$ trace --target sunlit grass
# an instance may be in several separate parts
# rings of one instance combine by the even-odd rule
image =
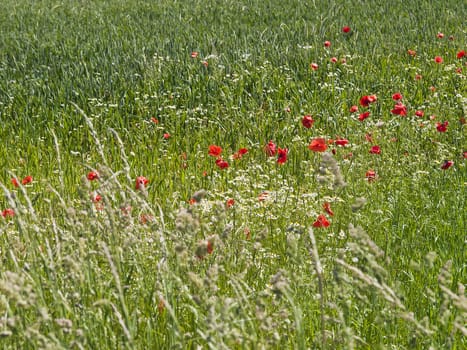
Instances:
[[[344,349],[357,348],[464,348],[466,335],[466,152],[465,121],[467,104],[466,57],[457,57],[466,47],[466,31],[459,25],[467,16],[466,9],[454,1],[436,3],[417,1],[408,9],[403,1],[337,2],[267,1],[178,2],[162,1],[21,1],[0,3],[0,151],[0,182],[4,195],[0,201],[0,253],[0,335],[5,349],[60,348],[108,349],[123,348],[300,348]],[[362,107],[361,97],[375,95],[377,99]],[[315,122],[307,129],[301,121],[308,114]],[[272,148],[283,150],[281,159]],[[311,141],[325,139],[312,147]]]

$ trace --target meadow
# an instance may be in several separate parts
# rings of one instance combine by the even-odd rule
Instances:
[[[0,2],[0,276],[0,349],[467,349],[467,209],[467,79],[467,6],[460,1],[344,0],[315,1],[283,0],[159,0],[4,0]]]

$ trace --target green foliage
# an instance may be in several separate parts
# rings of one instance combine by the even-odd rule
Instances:
[[[467,44],[465,28],[459,25],[467,16],[466,8],[455,1],[396,1],[166,1],[7,0],[0,2],[0,184],[4,195],[0,200],[0,337],[4,349],[118,349],[177,348],[248,349],[274,348],[351,349],[400,348],[465,349],[467,308],[465,252],[467,167],[465,162],[467,97],[466,58],[455,57]],[[283,165],[264,151],[269,141],[289,151]],[[218,144],[229,167],[221,170],[208,146]],[[394,115],[393,94],[400,91],[407,116]],[[326,138],[327,153],[308,150],[311,139]],[[376,95],[377,100],[366,108],[358,104],[363,95]],[[315,227],[320,213],[330,221],[330,227]],[[315,123],[308,129],[301,124],[304,115],[311,115]],[[437,123],[448,122],[446,132],[437,131]],[[341,137],[350,141],[343,147],[333,142]],[[93,181],[85,178],[91,170],[99,176]],[[371,115],[362,122],[358,118],[365,110]],[[377,144],[382,154],[368,152]],[[443,171],[446,159],[454,164]],[[323,209],[328,202],[334,215]],[[242,147],[249,151],[241,156],[237,153]],[[34,181],[21,183],[29,174]],[[348,111],[355,104],[359,112]]]

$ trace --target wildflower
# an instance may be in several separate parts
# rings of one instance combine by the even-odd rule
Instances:
[[[333,216],[334,216],[334,212],[332,210],[330,206],[330,203],[328,202],[324,202],[323,207],[323,208],[326,212],[328,215]]]
[[[330,47],[331,46],[331,42],[329,41],[325,41],[324,44],[325,47]]]
[[[288,149],[286,148],[283,149],[279,147],[278,150],[278,156],[277,163],[282,164],[284,164],[287,160]]]
[[[443,58],[439,56],[436,56],[434,59],[435,63],[439,64],[443,63]]]
[[[316,228],[326,227],[330,226],[330,222],[327,219],[323,214],[319,214],[321,215],[318,215],[317,220],[311,225]]]
[[[454,163],[454,162],[450,160],[447,160],[442,164],[441,169],[446,170],[451,167]]]
[[[333,57],[329,60],[333,63],[337,63],[338,60],[337,57]]]
[[[402,97],[401,93],[397,92],[396,94],[395,92],[392,96],[392,99],[396,101],[401,100],[402,98]]]
[[[416,55],[416,51],[414,50],[409,49],[408,51],[407,49],[407,52],[410,56],[415,57]]]
[[[376,179],[376,173],[375,171],[370,169],[366,172],[365,176],[369,182],[370,182]]]
[[[327,145],[325,139],[323,138],[315,138],[317,139],[313,139],[308,147],[311,150],[315,152],[323,152],[327,149]]]
[[[1,213],[1,215],[5,218],[9,217],[13,217],[15,214],[14,210],[10,208],[8,208],[4,210]]]
[[[415,113],[416,116],[419,117],[423,117],[424,115],[424,111],[420,110],[417,110]]]
[[[235,204],[235,200],[231,198],[227,200],[226,203],[226,207],[229,208],[230,208]]]
[[[444,121],[443,123],[437,122],[436,124],[436,128],[438,131],[439,132],[445,132],[447,131],[448,121]]]
[[[311,69],[315,71],[318,70],[319,67],[317,63],[311,63],[310,65]]]
[[[171,135],[168,133],[164,133],[163,136],[164,139],[169,139]]]
[[[437,34],[437,38],[441,39],[444,38],[444,34],[442,32],[438,32]]]
[[[343,138],[339,138],[335,140],[334,143],[339,146],[345,146],[350,142],[347,139]]]
[[[93,192],[90,197],[91,197],[91,201],[94,203],[100,202],[102,199],[101,195],[97,194],[99,193]]]
[[[418,74],[415,75],[415,80],[421,80],[422,79],[422,75]]]
[[[367,107],[372,103],[376,102],[377,100],[377,96],[375,95],[366,95],[361,97],[359,102],[362,107]]]
[[[222,152],[222,148],[220,146],[214,145],[210,145],[208,154],[211,156],[215,157],[219,157]]]
[[[343,28],[342,26],[342,32],[345,33],[349,33],[351,30],[352,29],[348,26],[344,26]]]
[[[466,159],[467,159],[467,151],[464,151],[463,154],[463,158]]]
[[[349,111],[351,112],[349,113],[352,113],[357,112],[358,110],[358,106],[354,105],[352,106],[351,107]]]
[[[215,163],[216,163],[216,164],[220,169],[224,169],[229,167],[229,163],[226,161],[220,158],[218,159],[217,159]]]
[[[457,59],[459,59],[463,58],[466,54],[467,53],[463,50],[462,50],[458,52],[456,56],[457,56]]]
[[[191,53],[191,58],[197,58],[199,54],[198,52],[194,51],[192,52]]]
[[[16,178],[12,178],[11,181],[12,185],[15,187],[19,187],[19,183],[17,179]]]
[[[23,185],[25,185],[31,183],[33,180],[32,176],[29,175],[27,176],[24,178],[23,177],[22,184]]]
[[[381,151],[380,146],[374,145],[376,146],[372,146],[369,152],[369,153],[374,154],[379,154],[377,155],[381,154]]]
[[[407,114],[407,109],[405,105],[400,102],[398,102],[391,111],[391,113],[402,116],[406,116]]]
[[[202,61],[202,63],[204,67],[208,67],[209,64],[208,61]]]
[[[158,124],[159,122],[159,120],[154,117],[151,117],[151,122],[155,123],[153,124]]]
[[[94,171],[90,171],[87,175],[87,179],[90,181],[93,181],[98,179],[99,177],[98,173]]]
[[[247,152],[248,154],[248,149],[244,148],[239,149],[235,154],[234,152],[233,159],[241,159]]]
[[[370,112],[368,111],[365,112],[360,114],[358,118],[359,121],[363,122],[364,120],[370,116]]]
[[[262,192],[258,197],[258,199],[260,202],[265,200],[269,197],[269,193],[266,191]]]
[[[274,156],[277,152],[276,144],[272,141],[269,141],[267,145],[265,145],[264,150],[266,154],[270,157]]]
[[[143,189],[146,187],[149,182],[149,180],[143,176],[139,176],[136,178],[136,182],[135,186],[136,190]]]
[[[310,128],[312,127],[315,121],[312,117],[311,115],[304,115],[301,122],[304,127],[309,129]]]

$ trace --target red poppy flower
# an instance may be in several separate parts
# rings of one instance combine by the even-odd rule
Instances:
[[[443,58],[439,56],[436,56],[434,59],[435,63],[438,63],[439,64],[443,62]]]
[[[358,118],[359,121],[363,122],[364,120],[370,116],[370,112],[368,111],[365,112],[360,114]]]
[[[24,178],[23,177],[22,184],[25,185],[31,183],[33,180],[32,176],[29,175],[27,176]]]
[[[418,74],[415,75],[415,80],[421,80],[422,79],[422,75]]]
[[[376,146],[372,146],[369,152],[369,153],[374,154],[379,154],[377,155],[381,154],[381,150],[379,146],[375,145]]]
[[[323,138],[315,138],[317,139],[313,139],[308,147],[311,150],[315,152],[323,152],[327,149],[327,145],[325,139]]]
[[[209,64],[208,61],[202,61],[202,63],[204,67],[208,67]]]
[[[208,154],[211,156],[215,157],[219,157],[222,152],[222,148],[220,146],[214,145],[210,145]]]
[[[154,118],[156,117],[151,117],[151,122],[155,123],[153,124],[158,124],[159,123],[158,119]]]
[[[100,202],[102,200],[102,196],[97,193],[93,192],[95,193],[91,193],[91,201],[94,203]]]
[[[460,50],[457,54],[457,58],[459,59],[463,58],[466,54],[466,53],[463,49],[461,52]]]
[[[310,128],[312,127],[315,121],[312,117],[311,115],[304,115],[301,122],[304,127],[309,129]]]
[[[213,248],[214,248],[213,244],[209,239],[207,242],[207,247],[206,247],[208,254],[212,254],[213,252]]]
[[[401,93],[397,92],[396,94],[395,92],[392,96],[392,99],[396,101],[401,100],[402,98],[402,97]]]
[[[331,42],[329,41],[325,41],[324,44],[325,47],[330,47],[331,46]]]
[[[14,210],[10,208],[8,208],[4,210],[1,213],[1,215],[5,218],[9,217],[13,217],[15,214]]]
[[[407,109],[405,105],[400,102],[398,102],[390,112],[396,115],[405,116],[407,115]]]
[[[348,144],[350,142],[347,139],[343,138],[339,138],[333,142],[338,146],[342,146],[342,147]]]
[[[351,30],[352,29],[348,26],[344,26],[342,29],[342,32],[345,33],[349,33]]]
[[[216,164],[219,168],[224,169],[229,167],[229,163],[226,161],[219,158],[220,159],[217,159],[215,163],[216,163]]]
[[[330,203],[329,202],[325,202],[323,205],[323,208],[326,212],[327,213],[331,216],[334,216],[334,212],[332,210],[330,206]]]
[[[279,147],[278,150],[278,157],[277,162],[280,164],[284,164],[287,160],[288,149],[286,148],[283,149]]]
[[[466,159],[467,157],[467,151],[464,151],[463,154],[463,158]]]
[[[337,63],[338,60],[337,57],[331,57],[330,61],[333,63]]]
[[[235,204],[235,200],[231,198],[227,200],[226,203],[226,207],[229,208],[230,208]]]
[[[311,69],[316,71],[316,69],[317,71],[319,67],[317,63],[311,63],[310,65]]]
[[[444,38],[444,34],[440,32],[437,33],[437,38],[441,39]]]
[[[275,156],[277,152],[277,148],[276,144],[272,141],[269,141],[267,145],[265,145],[264,150],[266,154],[270,157]]]
[[[171,135],[168,133],[164,133],[163,136],[164,139],[169,139]]]
[[[443,123],[438,122],[436,123],[436,127],[439,132],[445,132],[447,131],[448,121],[444,121]]]
[[[358,111],[358,106],[354,105],[352,106],[351,106],[350,110],[349,108],[350,113],[353,113]]]
[[[234,152],[233,159],[241,159],[247,152],[248,154],[248,149],[244,148],[239,149],[235,154]]]
[[[12,178],[11,181],[12,185],[15,187],[19,187],[19,183],[17,179],[16,178]]]
[[[87,175],[87,179],[90,181],[93,181],[98,179],[99,177],[98,173],[94,171],[90,171]]]
[[[424,111],[420,110],[417,110],[415,113],[416,116],[419,117],[423,117],[424,115]]]
[[[320,228],[324,227],[325,228],[329,226],[330,226],[330,222],[327,219],[323,214],[319,214],[321,215],[318,215],[317,220],[311,225],[316,228]]]
[[[361,97],[359,102],[362,107],[367,107],[372,103],[376,102],[377,100],[377,96],[375,95],[366,95]]]
[[[135,186],[136,190],[143,189],[146,187],[149,182],[149,180],[143,176],[139,176],[136,178],[136,182]]]
[[[416,56],[416,51],[414,50],[410,50],[410,48],[407,52],[409,55],[413,57]]]
[[[441,167],[441,169],[445,170],[451,167],[454,163],[454,162],[450,160],[446,160]]]
[[[365,175],[365,176],[369,182],[370,182],[376,179],[376,172],[373,170],[368,170]]]
[[[192,59],[193,58],[197,58],[199,53],[195,51],[194,50],[191,54]]]

